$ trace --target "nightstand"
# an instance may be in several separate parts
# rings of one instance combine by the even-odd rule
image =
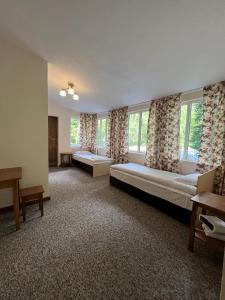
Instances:
[[[67,167],[71,166],[72,160],[72,153],[68,152],[62,152],[64,153],[60,153],[60,159],[61,163],[60,166],[63,167]]]
[[[195,196],[191,199],[193,202],[191,224],[189,240],[188,249],[193,252],[194,246],[194,242],[195,238],[199,239],[207,243],[214,248],[220,251],[224,251],[225,243],[224,241],[209,237],[205,235],[204,231],[201,227],[200,221],[198,221],[198,215],[200,210],[202,214],[209,214],[214,215],[220,217],[225,217],[225,197],[215,194],[208,192],[204,192]]]

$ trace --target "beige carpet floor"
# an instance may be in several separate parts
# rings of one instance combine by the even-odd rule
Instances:
[[[202,243],[197,241],[194,254],[187,250],[188,235],[189,231],[188,227],[162,212],[114,187],[109,186],[108,176],[93,178],[87,173],[75,169],[56,169],[49,174],[51,201],[45,202],[44,209],[45,216],[41,218],[36,206],[28,207],[27,221],[18,232],[14,232],[13,216],[11,212],[0,214],[0,299],[137,299],[169,299],[173,300],[206,299],[219,299],[220,283],[222,268],[222,255],[209,249]]]

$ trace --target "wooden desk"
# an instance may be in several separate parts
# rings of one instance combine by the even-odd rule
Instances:
[[[210,214],[215,215],[219,217],[225,217],[225,197],[211,193],[207,192],[203,192],[195,196],[191,199],[193,202],[192,215],[190,232],[188,248],[191,251],[193,251],[195,238],[201,239],[201,240],[206,242],[211,246],[217,249],[218,250],[224,251],[225,243],[225,242],[217,239],[206,236],[203,230],[200,225],[198,220],[198,216],[199,208],[202,210],[201,214],[207,214],[207,210],[208,212],[209,210]]]
[[[15,216],[16,230],[20,229],[20,217],[19,198],[19,181],[22,177],[22,169],[21,167],[18,167],[14,168],[0,169],[0,189],[12,188],[13,190],[13,200],[14,212]]]

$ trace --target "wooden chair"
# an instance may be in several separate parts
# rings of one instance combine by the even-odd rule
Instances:
[[[43,196],[44,190],[42,186],[35,186],[31,187],[20,189],[20,198],[22,209],[23,219],[24,223],[26,219],[26,205],[28,204],[39,203],[39,208],[41,211],[41,216],[43,216]]]

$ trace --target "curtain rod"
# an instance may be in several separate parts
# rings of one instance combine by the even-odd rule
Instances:
[[[123,106],[128,106],[128,110],[130,108],[134,108],[138,106],[143,106],[149,104],[150,104],[151,101],[155,99],[150,99],[152,100],[143,101],[145,102],[140,102],[135,104],[129,105],[125,105]],[[189,90],[182,92],[180,93],[183,95],[190,94],[195,92],[199,92],[203,90],[203,87],[200,87],[200,88]],[[104,115],[108,113],[110,111],[107,111],[103,112],[97,114],[99,115]],[[159,98],[158,99],[165,97],[167,96],[163,96]],[[119,109],[120,107],[116,108],[114,109]]]
[[[181,95],[183,95],[190,94],[195,92],[199,92],[203,90],[202,86],[201,88],[200,88],[189,90],[182,92],[181,91]],[[151,100],[146,101],[135,104],[129,105],[127,106],[130,108],[138,106],[141,106],[149,103],[153,100],[155,99],[151,99]],[[161,96],[163,97],[159,97],[158,99],[165,97],[167,96]],[[172,93],[171,95],[173,95]],[[157,101],[157,98],[156,99]]]

